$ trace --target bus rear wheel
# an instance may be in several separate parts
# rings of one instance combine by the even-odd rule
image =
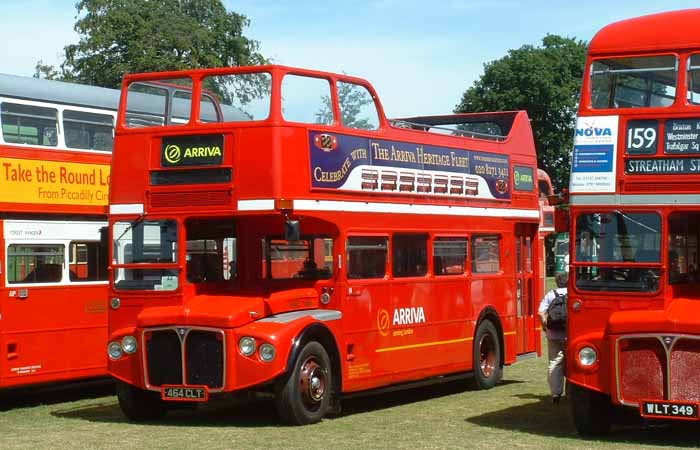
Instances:
[[[289,424],[302,425],[319,422],[328,412],[331,402],[333,379],[330,359],[324,347],[316,341],[311,341],[306,344],[299,354],[291,370],[277,385],[275,396],[275,401],[278,412],[282,419]]]
[[[477,389],[489,389],[496,385],[502,377],[501,350],[500,342],[496,328],[490,320],[483,320],[478,327],[475,336],[473,348],[473,375],[472,386]]]
[[[572,383],[568,383],[567,388],[567,393],[571,399],[571,408],[574,425],[580,435],[585,436],[598,436],[606,434],[610,430],[611,422],[611,406],[609,397],[597,392],[593,391]]]
[[[167,407],[156,392],[142,390],[123,382],[118,382],[116,388],[119,404],[122,411],[127,418],[131,421],[137,422],[152,421],[163,417],[167,411]]]

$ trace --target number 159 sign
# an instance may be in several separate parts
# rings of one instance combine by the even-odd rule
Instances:
[[[655,120],[637,120],[627,122],[626,149],[626,154],[631,155],[655,154],[658,146],[658,122]]]

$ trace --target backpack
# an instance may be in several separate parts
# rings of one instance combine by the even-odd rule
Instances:
[[[547,328],[554,330],[565,331],[567,327],[567,307],[568,293],[561,294],[554,290],[555,297],[550,304],[547,310]]]

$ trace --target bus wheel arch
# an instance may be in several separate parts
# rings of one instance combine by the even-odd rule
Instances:
[[[495,310],[489,307],[484,309],[481,313],[475,327],[473,343],[472,347],[473,351],[472,360],[473,372],[472,387],[476,389],[488,389],[494,386],[501,380],[503,371],[504,361],[504,345],[502,325]]]
[[[313,323],[305,328],[295,339],[288,357],[286,369],[284,373],[278,380],[275,387],[275,401],[279,414],[285,422],[300,425],[318,422],[329,412],[338,411],[339,407],[337,398],[341,388],[341,376],[340,357],[336,341],[329,329],[320,323]]]

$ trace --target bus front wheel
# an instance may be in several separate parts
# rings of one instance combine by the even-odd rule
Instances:
[[[328,412],[331,402],[333,379],[330,359],[324,347],[316,341],[311,341],[306,344],[299,354],[290,372],[278,382],[275,394],[275,402],[279,414],[285,422],[296,425],[303,425],[319,422]]]
[[[473,369],[474,375],[472,383],[473,387],[477,389],[489,389],[496,385],[502,377],[501,352],[500,342],[496,328],[490,320],[484,320],[479,325],[475,335],[473,349]]]
[[[160,398],[157,392],[145,391],[123,382],[118,382],[116,387],[117,395],[120,407],[125,416],[131,421],[140,422],[155,420],[163,417],[167,411],[167,407]]]
[[[570,397],[572,414],[574,425],[578,432],[583,436],[598,436],[606,434],[609,430],[611,425],[611,406],[609,397],[597,392],[593,391],[572,383],[568,383],[567,388],[567,393]]]

